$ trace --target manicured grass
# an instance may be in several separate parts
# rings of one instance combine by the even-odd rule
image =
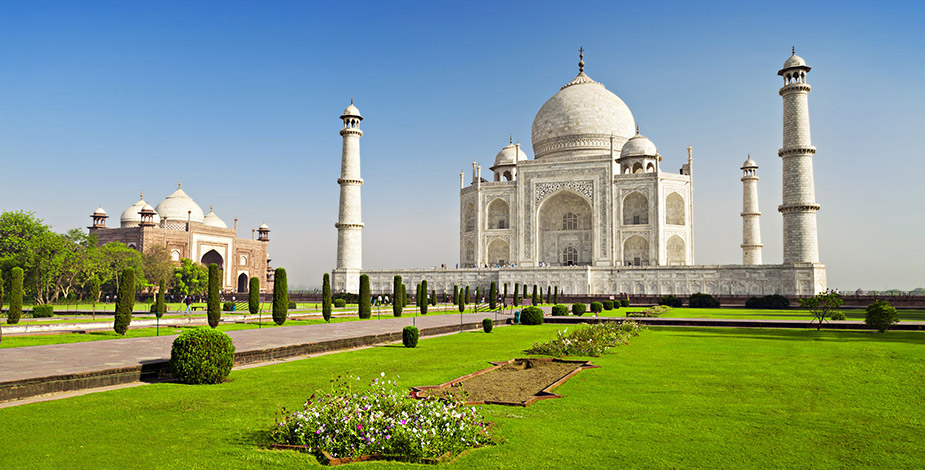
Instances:
[[[909,468],[919,466],[925,449],[925,424],[920,415],[925,406],[925,335],[914,332],[871,333],[838,331],[652,328],[611,354],[592,360],[603,368],[583,371],[556,390],[565,399],[544,400],[525,408],[483,406],[502,444],[466,454],[448,468],[856,468]],[[331,378],[348,372],[369,379],[383,372],[406,386],[437,384],[487,366],[487,362],[523,356],[523,349],[554,334],[555,325],[496,328],[491,334],[465,333],[421,340],[416,350],[393,346],[346,352],[258,368],[232,371],[230,382],[214,386],[155,384],[0,410],[1,428],[12,436],[45,436],[15,440],[15,445],[0,446],[0,459],[6,468],[215,468],[300,468],[317,465],[313,456],[286,451],[270,451],[261,446],[279,406],[295,410],[314,390],[327,390]],[[407,464],[374,462],[356,468],[410,468]]]
[[[734,308],[721,308],[715,309],[682,307],[684,308],[673,308],[660,317],[665,318],[701,318],[720,319],[805,320],[810,320],[814,317],[806,311],[798,309],[782,310],[773,310]],[[900,320],[915,321],[925,321],[925,310],[920,309],[898,310]],[[625,316],[627,312],[639,312],[649,307],[634,307],[630,306],[602,312],[601,316]],[[853,308],[849,309],[840,309],[846,316],[846,320],[864,320],[865,310]]]

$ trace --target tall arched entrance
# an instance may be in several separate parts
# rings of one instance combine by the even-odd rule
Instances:
[[[539,209],[537,220],[538,234],[537,261],[554,265],[590,265],[592,258],[593,234],[591,229],[592,219],[592,212],[590,203],[582,197],[570,191],[561,190],[545,199]]]
[[[201,259],[201,263],[207,266],[213,263],[217,264],[219,269],[222,270],[223,268],[223,258],[216,250],[212,249],[204,254]]]
[[[246,273],[241,273],[238,278],[238,286],[237,291],[240,293],[244,293],[248,292],[248,284],[249,280]]]

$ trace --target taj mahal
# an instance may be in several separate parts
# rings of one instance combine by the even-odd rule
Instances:
[[[686,160],[674,163],[664,161],[653,141],[640,134],[631,110],[618,96],[584,72],[583,50],[579,56],[579,73],[541,106],[532,123],[532,158],[512,139],[501,149],[484,175],[480,163],[472,162],[471,178],[460,172],[459,264],[457,268],[368,270],[362,268],[360,145],[362,115],[352,101],[341,116],[343,144],[338,230],[337,263],[331,282],[336,292],[357,292],[360,273],[369,275],[372,292],[390,292],[396,273],[408,284],[425,280],[438,291],[452,291],[454,285],[486,286],[491,282],[513,289],[514,283],[558,287],[564,294],[595,295],[622,293],[687,295],[698,292],[727,295],[812,295],[826,289],[825,266],[819,262],[813,170],[815,147],[811,145],[806,75],[812,68],[794,52],[777,73],[784,81],[779,93],[783,101],[783,142],[778,152],[783,168],[780,212],[783,218],[783,263],[763,265],[758,202],[758,164],[749,157],[742,166],[742,265],[695,265],[693,232],[693,151],[688,145]]]

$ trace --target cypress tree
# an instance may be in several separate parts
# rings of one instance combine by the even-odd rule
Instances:
[[[2,308],[4,299],[4,286],[2,273],[2,269],[0,269],[0,312],[2,312]]]
[[[560,303],[559,302],[558,293],[558,286],[555,286],[554,291],[553,303],[556,304]]]
[[[489,306],[490,310],[495,310],[497,307],[497,286],[495,281],[492,281],[490,285],[489,294]]]
[[[508,285],[506,282],[503,287],[502,306],[506,306],[506,300],[508,293]]]
[[[19,267],[14,267],[11,271],[11,288],[7,322],[9,324],[17,324],[20,320],[22,313],[23,283],[23,270]]]
[[[368,275],[363,274],[360,276],[359,293],[359,299],[358,314],[360,319],[369,319],[371,316],[371,295]]]
[[[533,305],[538,305],[540,302],[540,300],[538,292],[538,288],[536,284],[533,285],[533,290],[531,300]]]
[[[420,306],[421,308],[420,313],[423,315],[427,314],[428,301],[427,296],[428,292],[427,291],[427,280],[422,280],[421,287],[421,297]]]
[[[415,302],[416,308],[417,306],[420,310],[421,304],[421,284],[417,282],[416,289]]]
[[[276,268],[274,278],[274,289],[273,296],[272,315],[274,322],[278,325],[283,325],[287,318],[289,300],[288,295],[287,275],[284,268]]]
[[[114,330],[121,335],[125,335],[131,322],[131,318],[135,297],[135,274],[133,268],[127,268],[123,271],[118,288],[116,309],[114,317]]]
[[[207,311],[208,323],[213,329],[217,327],[221,316],[221,306],[219,294],[221,278],[221,271],[216,263],[211,263],[208,267],[208,284]]]
[[[522,285],[523,289],[522,298],[523,298],[525,302],[528,297],[528,287],[527,283],[525,283]]]
[[[403,307],[401,299],[402,289],[402,279],[400,275],[395,275],[393,281],[393,304],[392,302],[393,315],[396,317],[400,317],[402,314]]]
[[[520,302],[520,290],[519,283],[515,283],[514,289],[513,306],[519,306]]]
[[[476,304],[480,303],[481,299],[480,290],[478,286],[475,288],[474,295],[475,293],[474,303]]]
[[[162,279],[159,284],[159,289],[156,298],[156,309],[155,313],[157,318],[160,319],[166,311],[165,293],[166,289],[166,281]]]
[[[471,302],[470,293],[470,289],[468,285],[465,287],[464,302],[465,303],[469,303]]]
[[[260,307],[260,285],[259,280],[256,276],[249,279],[248,304],[248,310],[250,314],[258,314]]]
[[[458,299],[458,308],[460,313],[464,312],[466,303],[465,298],[464,296],[460,295]]]
[[[452,300],[454,303],[458,303],[458,299],[459,291],[458,285],[454,285],[453,295]]]
[[[431,294],[431,306],[436,306],[438,302],[435,289],[432,289]]]
[[[545,303],[551,303],[552,298],[551,295],[552,286],[547,286],[547,290],[546,294]]]
[[[407,288],[406,284],[402,283],[401,290],[401,298],[400,296],[402,306],[403,308],[407,306]]]
[[[332,299],[330,277],[330,273],[324,273],[323,278],[323,287],[322,310],[322,315],[326,322],[329,322],[331,317],[332,311]]]

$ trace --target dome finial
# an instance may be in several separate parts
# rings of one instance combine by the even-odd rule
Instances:
[[[513,138],[511,133],[509,140],[509,144],[513,145]]]
[[[182,187],[182,180],[178,180],[178,189],[181,189]]]
[[[353,97],[351,97],[350,104],[353,105],[354,103]]]
[[[210,212],[214,212],[214,205],[210,205]]]
[[[639,135],[640,131],[639,133],[639,125],[637,122],[636,127],[636,135]]]
[[[583,69],[585,64],[583,61],[583,46],[580,46],[579,51],[579,59],[580,57],[579,65],[579,72],[583,74]]]
[[[143,191],[141,191],[140,194],[140,200],[143,200]]]
[[[792,46],[792,55],[795,55],[795,46]]]

